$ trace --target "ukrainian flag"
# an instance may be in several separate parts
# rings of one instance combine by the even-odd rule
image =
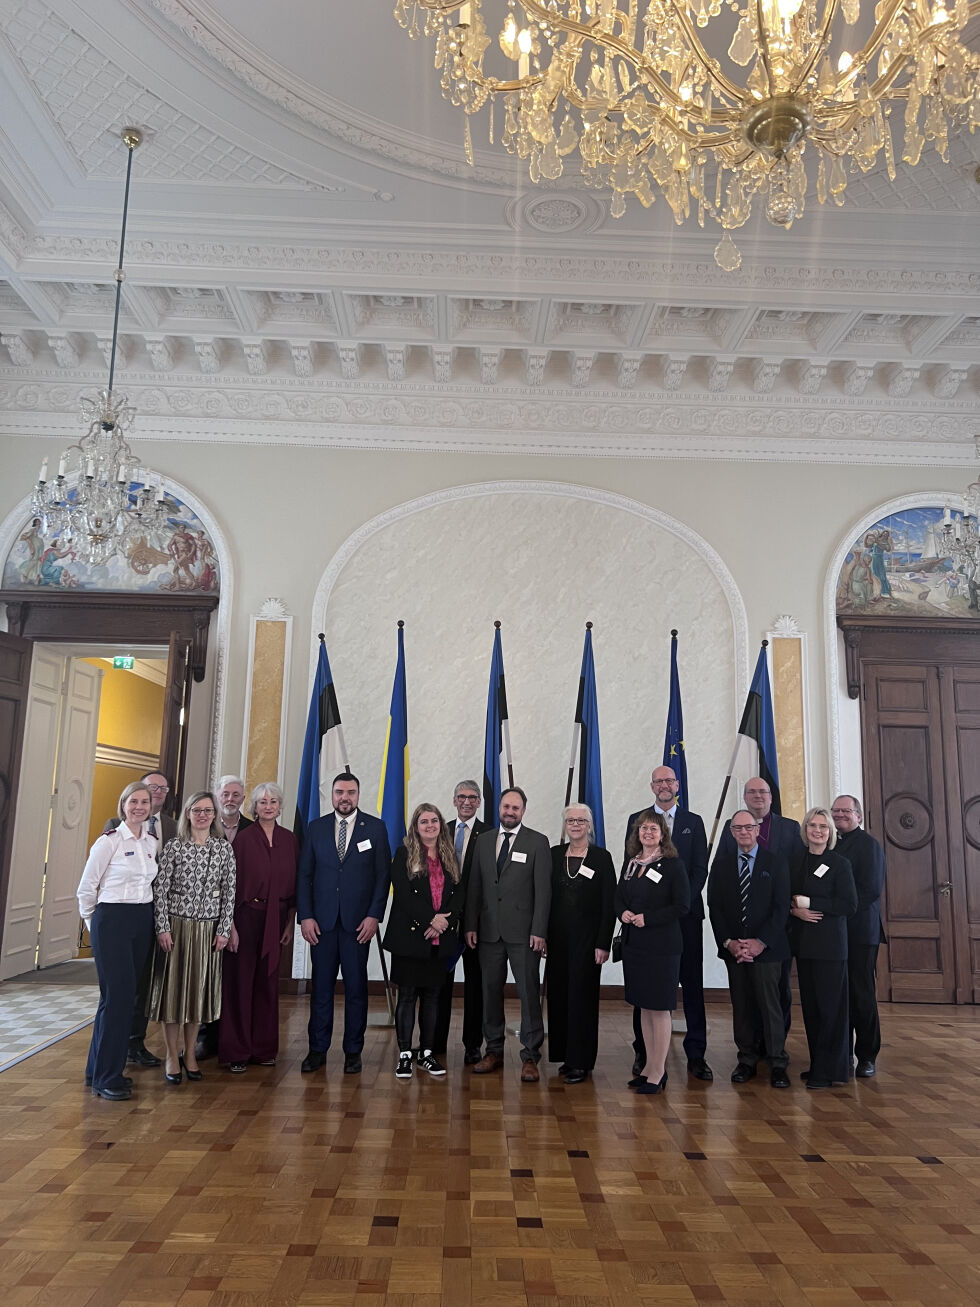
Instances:
[[[403,621],[398,621],[397,659],[380,781],[377,810],[386,826],[391,851],[400,847],[405,837],[407,828],[409,765],[406,676],[405,667]]]

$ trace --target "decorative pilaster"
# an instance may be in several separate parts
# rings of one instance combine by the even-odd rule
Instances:
[[[807,810],[806,718],[805,674],[806,664],[806,636],[790,615],[778,616],[768,635],[770,642],[774,721],[775,725],[782,811],[784,815],[800,821]]]
[[[287,712],[288,674],[293,620],[280,599],[270,598],[265,600],[257,614],[251,617],[247,671],[241,774],[245,779],[247,799],[256,784],[271,781],[283,785],[283,752]]]

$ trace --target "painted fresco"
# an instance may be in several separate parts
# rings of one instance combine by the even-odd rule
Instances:
[[[855,540],[839,573],[837,589],[837,613],[980,616],[980,548],[976,520],[938,506],[905,510],[882,519]]]
[[[77,559],[70,546],[61,547],[58,538],[47,540],[40,535],[38,518],[27,523],[9,553],[3,569],[2,584],[3,589],[28,589],[40,587],[121,592],[161,593],[216,592],[220,589],[216,549],[196,514],[171,494],[166,498],[169,511],[164,528],[135,533],[121,544],[105,564],[93,567]]]

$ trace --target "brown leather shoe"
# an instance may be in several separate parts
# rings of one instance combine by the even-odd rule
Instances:
[[[504,1060],[502,1054],[491,1052],[487,1052],[481,1059],[472,1066],[472,1070],[474,1074],[487,1074],[497,1070],[502,1067]]]
[[[531,1061],[523,1061],[520,1079],[522,1083],[537,1083],[540,1079],[539,1071],[536,1064]]]

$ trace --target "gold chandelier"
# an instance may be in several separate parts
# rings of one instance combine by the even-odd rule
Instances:
[[[980,15],[980,0],[878,0],[871,15],[868,0],[594,0],[502,0],[494,25],[503,77],[484,70],[497,57],[481,0],[395,0],[394,17],[412,36],[433,35],[443,96],[464,111],[466,158],[473,163],[469,118],[490,103],[490,142],[494,139],[494,103],[503,102],[502,144],[527,162],[532,182],[562,176],[563,158],[578,150],[585,185],[611,191],[611,215],[621,217],[630,194],[648,208],[660,190],[680,225],[694,212],[701,227],[709,217],[725,229],[714,255],[719,266],[732,271],[742,261],[729,233],[747,222],[759,196],[770,222],[788,228],[804,211],[810,159],[816,158],[816,198],[842,204],[849,172],[868,172],[882,156],[890,179],[895,179],[895,153],[914,166],[928,140],[946,162],[949,126],[980,124],[980,54],[967,48],[960,37],[970,20]],[[904,140],[894,142],[891,119],[896,102],[904,102]]]

